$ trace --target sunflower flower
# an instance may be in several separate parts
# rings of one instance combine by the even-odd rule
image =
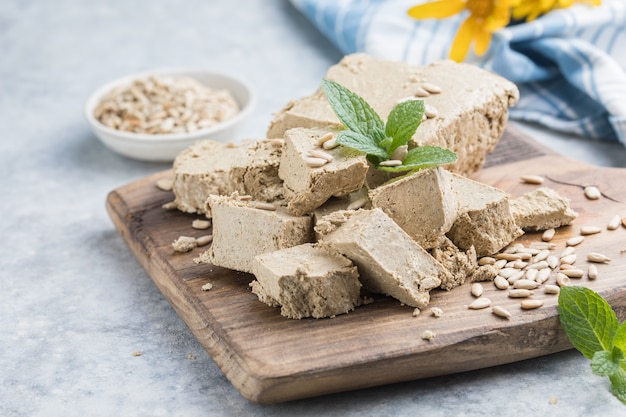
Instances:
[[[575,3],[585,3],[591,5],[597,6],[601,5],[601,0],[520,0],[519,4],[514,5],[512,15],[515,20],[522,20],[531,21],[535,19],[539,16],[557,8],[566,8],[571,6]]]
[[[433,18],[446,18],[457,14],[465,10],[469,11],[469,16],[463,21],[458,30],[453,41],[450,53],[450,58],[458,62],[464,61],[472,43],[474,43],[474,50],[477,55],[483,55],[488,49],[491,41],[492,33],[504,27],[509,23],[511,16],[511,8],[520,0],[439,0],[415,6],[408,10],[408,15],[416,19]]]

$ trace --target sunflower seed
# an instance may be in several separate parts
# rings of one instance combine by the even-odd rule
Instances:
[[[262,210],[270,211],[274,211],[276,210],[276,206],[270,203],[263,202],[257,201],[250,201],[248,204],[249,207]]]
[[[542,241],[548,242],[552,240],[554,238],[555,234],[555,230],[556,229],[552,228],[544,231],[542,235]]]
[[[601,232],[601,228],[594,226],[582,226],[580,230],[580,234],[584,236],[586,235],[590,235],[599,233]]]
[[[207,229],[211,226],[211,222],[209,220],[205,220],[197,219],[192,221],[192,228],[202,230]]]
[[[328,150],[334,149],[340,145],[336,140],[337,139],[333,138],[331,139],[326,141],[322,144],[322,148]]]
[[[602,263],[607,263],[611,261],[611,259],[605,255],[596,252],[592,252],[587,254],[587,259],[589,262]]]
[[[596,279],[598,276],[598,270],[596,265],[592,264],[590,265],[589,265],[587,273],[589,279],[592,280]]]
[[[556,256],[552,255],[550,255],[546,260],[546,261],[551,269],[555,269],[559,264],[559,260]]]
[[[543,306],[543,304],[544,304],[542,300],[533,299],[531,300],[522,300],[520,304],[521,308],[526,310],[535,309]]]
[[[417,97],[427,97],[431,94],[428,91],[421,87],[416,87],[415,89],[414,96]]]
[[[476,310],[486,308],[490,306],[491,305],[491,301],[490,299],[485,297],[480,297],[482,298],[478,298],[471,303],[467,308]]]
[[[521,288],[517,288],[519,289],[512,289],[508,291],[508,297],[513,298],[524,298],[529,297],[534,295],[534,291],[533,291],[529,289]]]
[[[493,308],[492,306],[492,313],[500,317],[507,318],[505,319],[509,319],[512,317],[511,313],[502,307],[498,306],[494,306]]]
[[[437,117],[438,113],[437,109],[432,106],[433,105],[428,105],[425,105],[424,116],[425,114],[427,118],[433,118]]]
[[[591,200],[596,200],[600,198],[601,197],[601,193],[599,189],[595,186],[586,186],[588,187],[584,187],[584,193],[587,198]]]
[[[572,246],[568,246],[561,252],[560,256],[561,258],[575,253],[576,249],[576,248]]]
[[[566,245],[569,246],[576,246],[583,242],[584,238],[584,236],[578,236],[570,238],[566,241]]]
[[[512,253],[499,253],[495,255],[496,259],[502,260],[513,261],[520,260],[521,258],[520,254]]]
[[[540,285],[536,281],[527,279],[519,279],[513,283],[513,287],[516,289],[526,289],[530,290],[535,289]]]
[[[525,271],[522,271],[518,270],[518,271],[507,279],[510,284],[513,284],[514,282],[523,278],[525,274]]]
[[[471,294],[475,297],[479,297],[483,294],[484,290],[482,285],[479,283],[473,283],[471,286]]]
[[[532,258],[532,262],[534,263],[546,260],[550,255],[550,251],[546,249],[547,250],[542,250]]]
[[[494,265],[496,261],[495,258],[487,256],[479,258],[478,261],[478,265],[482,265],[480,266],[487,265]]]
[[[437,85],[432,83],[426,82],[424,83],[422,83],[421,87],[425,90],[432,94],[438,94],[442,92],[442,88]]]
[[[577,259],[577,255],[576,254],[572,254],[562,257],[560,260],[561,264],[567,264],[571,265],[575,263]]]
[[[379,163],[379,166],[393,167],[402,165],[402,161],[401,160],[397,160],[391,159],[389,160],[383,161]]]
[[[556,281],[558,286],[561,287],[570,285],[571,281],[569,277],[560,272],[556,274]]]
[[[163,178],[156,181],[156,186],[163,191],[171,191],[173,187],[173,180],[168,178]]]
[[[368,197],[361,197],[351,202],[346,208],[346,210],[356,210],[365,206],[365,205],[368,201]]]
[[[199,246],[204,246],[212,242],[213,238],[213,236],[211,235],[207,235],[203,236],[196,238],[196,245]]]
[[[542,284],[548,280],[550,276],[551,272],[550,268],[545,268],[540,270],[534,280],[540,284]]]
[[[621,220],[619,215],[616,215],[608,222],[607,227],[608,230],[615,230],[619,227],[620,223],[620,219]]]
[[[528,269],[525,274],[525,275],[524,279],[528,280],[535,281],[539,273],[539,270],[535,269]],[[545,268],[541,270],[545,270]]]
[[[323,166],[327,164],[329,162],[325,159],[312,157],[306,157],[308,158],[304,158],[305,164],[309,167],[314,168],[318,168]]]
[[[547,294],[558,294],[560,291],[560,287],[557,285],[547,284],[549,285],[545,285],[544,289],[544,293]]]
[[[584,274],[584,270],[577,268],[573,268],[571,269],[562,270],[561,272],[562,274],[570,278],[582,278]]]
[[[509,288],[509,283],[504,277],[497,275],[494,280],[494,284],[497,288],[501,290],[505,290]]]
[[[316,144],[317,146],[321,146],[325,143],[330,140],[334,137],[333,133],[329,132],[326,133],[317,139]]]
[[[390,158],[390,159],[395,160],[399,160],[403,161],[406,157],[408,153],[408,145],[402,145],[395,149]]]
[[[328,153],[318,149],[312,149],[308,151],[309,156],[315,158],[323,159],[327,161],[327,162],[331,162],[333,160],[333,156],[329,154]]]
[[[520,178],[522,182],[530,184],[533,184],[538,185],[543,184],[544,180],[544,178],[540,176],[536,175],[522,175]]]

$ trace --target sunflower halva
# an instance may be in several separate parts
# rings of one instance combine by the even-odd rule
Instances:
[[[429,82],[441,85],[441,92],[425,98],[438,107],[438,116],[424,121],[414,137],[412,147],[425,143],[452,147],[459,155],[459,161],[448,169],[431,168],[387,180],[372,170],[364,156],[342,147],[323,147],[323,142],[337,135],[338,121],[319,93],[286,106],[271,123],[267,139],[247,140],[236,146],[203,141],[182,152],[174,163],[174,201],[181,211],[203,213],[213,220],[213,245],[194,259],[199,263],[208,263],[255,275],[250,286],[261,302],[280,309],[283,316],[296,319],[329,317],[349,312],[365,302],[361,291],[388,295],[409,306],[423,309],[428,305],[432,289],[450,290],[467,280],[489,280],[495,276],[490,265],[477,265],[477,256],[494,254],[523,234],[507,193],[461,176],[479,168],[500,137],[507,119],[508,109],[518,99],[515,85],[484,70],[448,62],[422,68],[378,60],[360,54],[347,57],[329,71],[329,77],[355,88],[383,115],[418,84]],[[540,229],[545,225],[529,220],[523,228]],[[481,85],[462,84],[469,78]]]

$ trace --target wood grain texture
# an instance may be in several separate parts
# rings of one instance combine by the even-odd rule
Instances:
[[[413,318],[413,309],[386,297],[376,297],[375,302],[331,319],[290,320],[280,316],[279,310],[260,303],[248,287],[254,276],[208,265],[195,265],[193,260],[203,248],[184,254],[174,252],[171,243],[181,235],[200,236],[208,232],[191,229],[191,221],[199,216],[161,209],[163,204],[173,199],[173,194],[154,187],[157,179],[170,176],[172,171],[164,171],[111,191],[107,199],[107,209],[117,229],[143,267],[226,376],[245,398],[258,403],[274,403],[325,394],[477,369],[535,357],[571,348],[558,321],[556,296],[537,291],[535,297],[545,301],[544,308],[522,312],[518,300],[508,298],[506,291],[497,290],[491,283],[484,283],[486,297],[509,310],[514,315],[509,321],[495,316],[488,309],[473,311],[465,307],[473,300],[468,283],[451,291],[433,291],[430,307],[440,307],[445,314],[439,318],[432,317],[427,310]],[[574,225],[560,229],[553,242],[557,244],[555,254],[564,248],[566,239],[578,234],[581,225],[596,225],[603,228],[602,233],[588,237],[578,249],[578,264],[586,268],[585,253],[593,251],[602,252],[612,259],[612,263],[599,265],[600,277],[593,282],[585,278],[572,282],[593,288],[608,300],[622,319],[626,316],[626,229],[621,226],[613,232],[605,229],[608,220],[616,214],[626,215],[626,170],[594,167],[556,155],[515,131],[509,129],[483,169],[473,177],[478,180],[505,190],[515,198],[537,187],[519,182],[522,174],[542,175],[564,183],[597,186],[612,199],[586,200],[580,187],[548,181],[544,184],[571,199],[573,208],[581,214]],[[525,243],[540,240],[539,234],[527,234],[518,240]],[[436,337],[428,342],[420,337],[425,330],[435,331]],[[213,284],[211,291],[202,291],[201,286],[208,282]]]

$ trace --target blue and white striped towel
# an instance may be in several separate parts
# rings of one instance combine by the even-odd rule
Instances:
[[[619,140],[626,146],[626,0],[603,0],[603,5],[594,8],[580,3],[567,9],[555,10],[531,22],[509,26],[495,33],[489,50],[482,58],[469,54],[466,61],[497,73],[516,83],[520,90],[520,101],[511,111],[511,118],[539,123],[550,128],[595,139]],[[465,13],[445,19],[414,20],[407,15],[408,8],[428,0],[290,0],[314,25],[344,53],[364,52],[380,58],[403,61],[413,64],[425,64],[448,57],[449,49],[459,24],[466,17]]]

